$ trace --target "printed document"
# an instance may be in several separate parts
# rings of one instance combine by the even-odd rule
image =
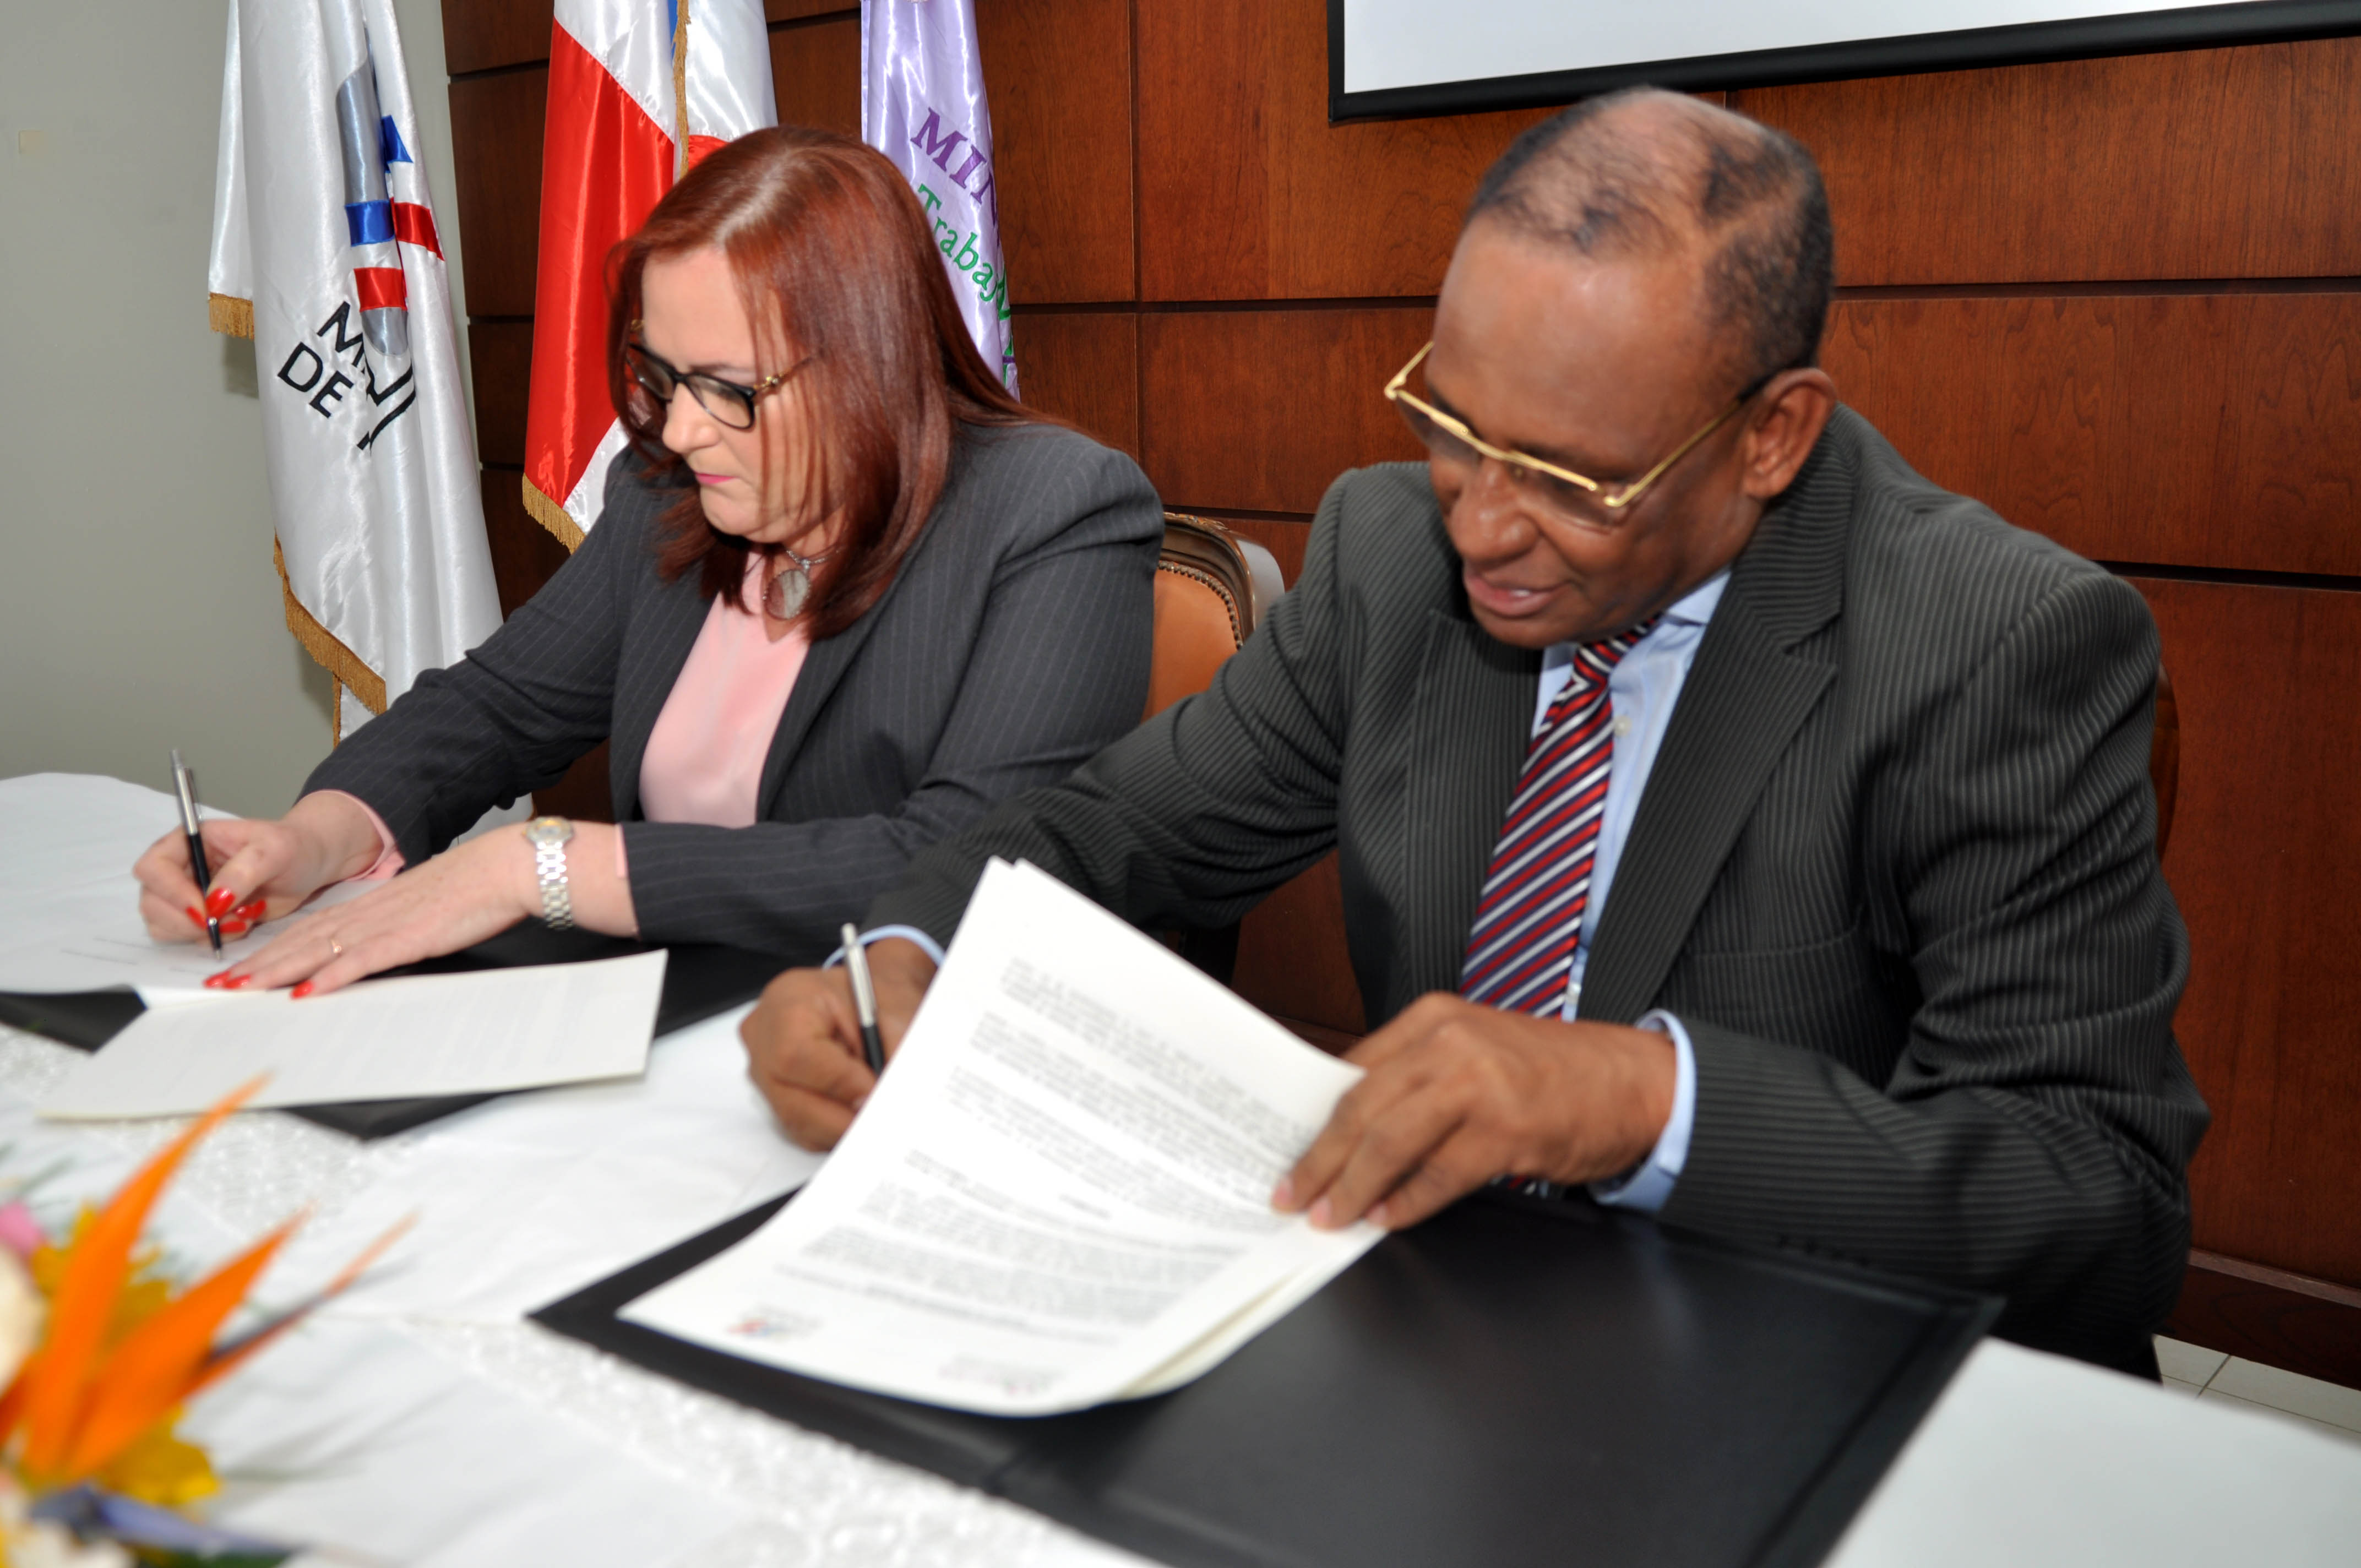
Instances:
[[[151,1008],[69,1073],[40,1110],[45,1116],[68,1120],[193,1114],[258,1075],[269,1078],[251,1108],[486,1092],[637,1075],[644,1070],[664,971],[665,953],[658,951],[598,961],[368,981],[323,996],[295,1000],[286,992],[233,995],[209,1004]]]
[[[1045,1414],[1162,1391],[1201,1375],[1347,1266],[1384,1234],[1369,1224],[1327,1233],[1271,1209],[1268,1197],[1361,1072],[1306,1045],[1162,947],[1030,866],[990,866],[916,1020],[854,1124],[817,1178],[760,1232],[625,1308],[625,1320],[749,1359],[878,1392],[994,1414]]]

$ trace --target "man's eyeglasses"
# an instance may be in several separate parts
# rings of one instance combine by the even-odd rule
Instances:
[[[755,406],[758,400],[780,385],[811,361],[807,358],[750,387],[705,373],[681,371],[636,343],[626,343],[624,349],[626,367],[633,379],[663,408],[669,406],[677,389],[686,386],[701,408],[727,427],[741,431],[752,429],[755,422]]]
[[[1770,378],[1758,381],[1742,391],[1726,409],[1638,479],[1615,488],[1547,461],[1486,443],[1461,421],[1405,389],[1408,378],[1432,350],[1431,341],[1385,385],[1384,393],[1436,459],[1474,469],[1487,457],[1501,465],[1511,482],[1570,522],[1603,531],[1619,525],[1621,514],[1676,462],[1732,418]]]

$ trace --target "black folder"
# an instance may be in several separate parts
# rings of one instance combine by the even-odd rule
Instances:
[[[1999,1307],[1993,1299],[1732,1246],[1588,1205],[1484,1194],[1385,1241],[1307,1302],[1197,1382],[1166,1395],[1044,1419],[980,1417],[853,1390],[708,1350],[617,1319],[629,1302],[752,1232],[785,1199],[740,1216],[533,1314],[545,1326],[685,1382],[1032,1508],[1111,1543],[1183,1568],[1437,1568],[1646,1564],[1651,1568],[1811,1564],[1824,1556]]]
[[[775,955],[703,943],[671,946],[654,1028],[658,1037],[753,999],[790,960]],[[126,987],[76,992],[0,992],[0,1022],[86,1050],[97,1050],[145,1009],[137,993]],[[391,975],[451,972],[606,959],[654,950],[646,944],[580,931],[554,932],[537,923],[525,923],[458,952],[386,971]],[[365,1140],[398,1133],[498,1097],[490,1093],[334,1103],[291,1108],[291,1113]]]

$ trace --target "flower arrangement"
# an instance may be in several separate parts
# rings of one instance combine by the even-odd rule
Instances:
[[[215,1337],[302,1220],[287,1222],[208,1277],[179,1290],[138,1244],[149,1212],[191,1150],[252,1095],[259,1081],[232,1093],[153,1157],[101,1208],[85,1211],[63,1240],[48,1237],[21,1201],[0,1208],[0,1568],[127,1568],[132,1563],[217,1568],[268,1568],[293,1550],[203,1525],[186,1511],[219,1488],[208,1456],[175,1432],[181,1408],[357,1278],[403,1228],[382,1236],[315,1296],[225,1341]]]

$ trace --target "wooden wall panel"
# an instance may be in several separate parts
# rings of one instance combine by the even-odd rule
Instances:
[[[534,310],[540,185],[547,93],[547,71],[545,66],[451,82],[449,90],[459,218],[463,235],[466,296],[471,317],[529,317]]]
[[[531,323],[478,323],[468,327],[478,458],[482,463],[522,466],[524,456],[533,330]]]
[[[1054,416],[1070,421],[1097,439],[1137,456],[1140,450],[1137,317],[1129,312],[1059,312],[1019,314],[1015,321],[1020,389],[1027,403]]]
[[[1156,302],[1426,295],[1438,290],[1463,210],[1482,171],[1520,130],[1547,115],[1542,111],[1331,126],[1326,119],[1326,9],[1323,0],[1137,0],[1139,100],[1139,227],[1141,298]]]
[[[1271,552],[1280,569],[1283,582],[1290,588],[1301,573],[1311,529],[1308,521],[1269,517],[1252,518],[1209,513],[1235,532],[1260,543]]]
[[[1731,105],[1793,132],[1818,156],[1831,192],[1840,282],[1856,285],[2361,275],[2361,38],[2342,38],[1733,92]]]
[[[767,22],[805,19],[828,15],[850,14],[858,16],[858,6],[849,7],[840,0],[764,0],[764,15]]]
[[[514,613],[567,558],[568,551],[525,510],[522,499],[522,468],[486,466],[480,472],[481,496],[496,585],[504,618]]]
[[[773,77],[780,124],[818,126],[857,137],[861,135],[860,60],[861,36],[858,12],[828,19],[780,28],[770,33]]]
[[[990,98],[1001,234],[1013,300],[1025,303],[1078,303],[1134,299],[1131,38],[1128,0],[981,0],[976,8],[979,42]]]
[[[2165,867],[2191,931],[2193,972],[2176,1030],[2216,1118],[2191,1172],[2197,1246],[2361,1288],[2361,1161],[2353,1155],[2361,1124],[2361,1051],[2351,1047],[2361,1011],[2361,733],[2354,695],[2361,690],[2361,592],[2135,578],[2157,615],[2178,698],[2183,741],[2178,813]]]
[[[1290,1020],[1348,1035],[1360,1035],[1367,1025],[1344,940],[1341,884],[1335,854],[1332,853],[1276,891],[1245,918],[1233,984],[1239,994],[1266,1011]]]
[[[1150,313],[1141,316],[1143,465],[1170,505],[1185,510],[1312,512],[1333,479],[1346,467],[1393,458],[1420,456],[1422,450],[1381,394],[1382,384],[1425,342],[1433,313],[1423,306]]]
[[[2353,525],[2361,497],[2361,293],[2209,294],[1843,301],[1835,313],[1824,356],[1844,398],[1870,418],[1924,474],[2086,555],[2105,560],[2229,569],[2361,575],[2361,530]]]
[[[442,0],[445,67],[452,76],[485,70],[547,60],[554,13],[553,0]]]

